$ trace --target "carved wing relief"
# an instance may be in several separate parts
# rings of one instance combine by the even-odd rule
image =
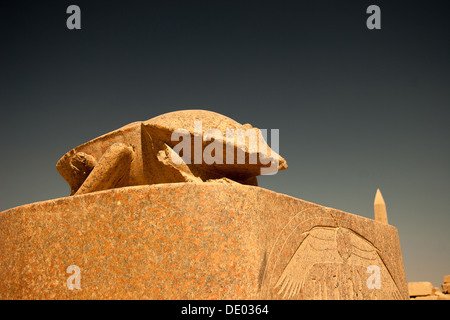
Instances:
[[[367,266],[375,265],[380,267],[381,282],[383,289],[392,291],[394,296],[399,295],[398,289],[374,246],[361,236],[346,228],[326,227],[315,227],[304,234],[306,236],[286,266],[275,286],[280,296],[284,299],[377,299],[381,290],[368,288],[366,281],[371,274],[367,274]]]

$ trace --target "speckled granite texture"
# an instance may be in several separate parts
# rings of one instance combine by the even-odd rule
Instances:
[[[175,183],[121,188],[35,203],[0,212],[0,299],[408,299],[408,292],[397,228],[362,217],[311,203],[261,188],[236,184],[214,184]],[[81,289],[69,289],[67,283],[71,274],[66,272],[70,265],[79,266]],[[380,271],[380,289],[369,289],[367,267],[377,265]]]

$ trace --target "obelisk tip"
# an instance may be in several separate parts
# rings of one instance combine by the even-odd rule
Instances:
[[[375,220],[380,222],[383,223],[388,224],[387,213],[385,202],[382,195],[378,187],[376,194],[374,202],[374,212]]]
[[[378,187],[374,201],[375,204],[385,204],[383,197],[379,188]]]

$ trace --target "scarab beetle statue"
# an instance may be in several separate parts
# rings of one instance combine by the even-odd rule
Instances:
[[[71,195],[75,195],[128,186],[186,182],[197,183],[212,182],[237,183],[252,185],[257,185],[256,176],[260,175],[264,169],[271,168],[270,174],[287,168],[286,161],[268,146],[260,130],[248,124],[243,125],[227,117],[214,112],[203,110],[183,110],[164,114],[146,121],[132,123],[81,145],[69,151],[56,163],[57,170],[68,183],[71,189]]]

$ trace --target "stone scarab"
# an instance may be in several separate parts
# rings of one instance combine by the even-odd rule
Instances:
[[[287,168],[286,161],[267,145],[260,130],[248,124],[243,125],[221,114],[204,110],[183,110],[164,114],[146,121],[134,122],[81,145],[67,152],[57,163],[57,170],[68,183],[71,189],[71,195],[75,195],[128,186],[186,182],[197,183],[211,182],[234,183],[257,185],[256,176],[261,175],[262,169],[270,167],[273,173]],[[214,161],[201,156],[209,149]],[[179,153],[173,151],[180,149],[180,139],[184,143]]]

